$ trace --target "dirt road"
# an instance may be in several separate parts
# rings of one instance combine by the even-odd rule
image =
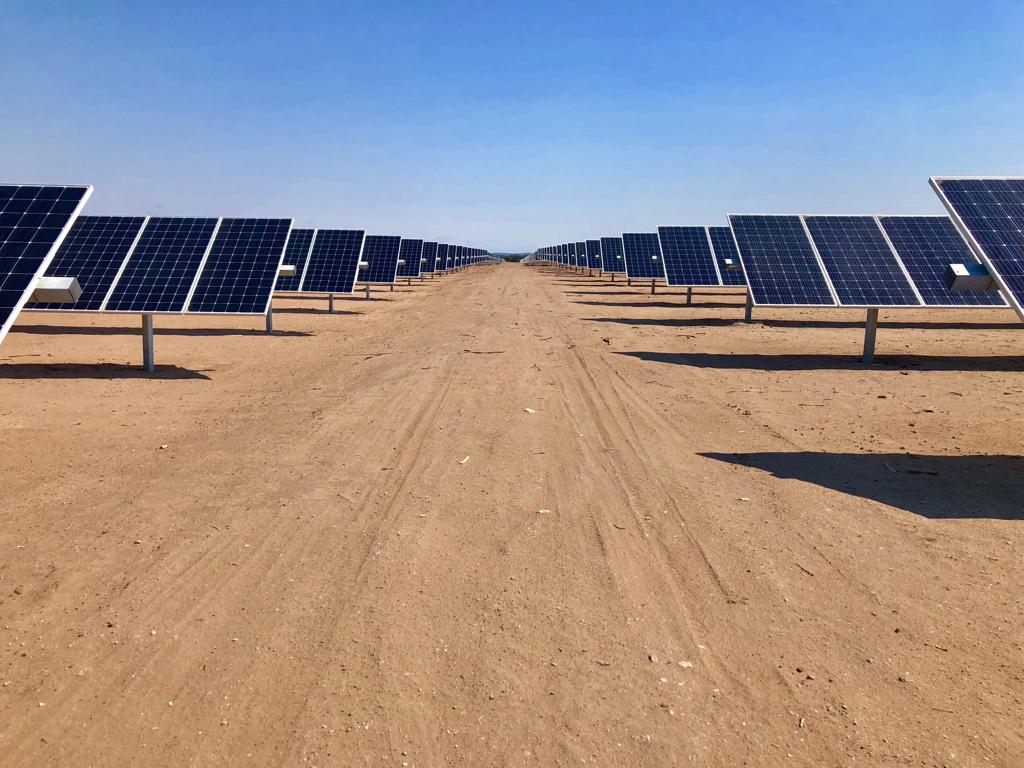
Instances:
[[[858,364],[859,314],[762,311],[746,326],[736,294],[662,295],[561,271],[507,265],[481,268],[339,304],[347,314],[326,315],[323,302],[279,300],[273,338],[249,320],[158,319],[156,378],[138,373],[137,318],[24,314],[0,351],[0,764],[34,766],[385,765],[1024,766],[1024,471],[1020,437],[1024,414],[1024,332],[1009,311],[883,313],[876,367]]]

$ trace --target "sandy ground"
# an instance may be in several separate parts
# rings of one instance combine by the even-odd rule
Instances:
[[[485,266],[365,300],[347,299],[329,316],[322,300],[278,300],[273,338],[258,319],[158,318],[157,376],[141,375],[137,317],[24,314],[0,350],[0,764],[7,766],[180,765],[1024,766],[1024,459],[1024,330],[1009,311],[883,312],[878,366],[860,365],[861,312],[759,310],[752,325],[741,324],[741,297],[727,291],[699,292],[690,308],[678,291],[658,293],[553,269]]]

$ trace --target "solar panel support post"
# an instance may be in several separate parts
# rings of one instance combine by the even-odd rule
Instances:
[[[268,306],[268,308],[265,316],[266,322],[266,334],[273,334],[273,313],[272,306]]]
[[[365,285],[365,299],[368,300],[371,298],[371,288],[370,283],[367,282]]]
[[[862,362],[866,364],[872,364],[874,360],[876,336],[878,319],[878,308],[868,308],[867,313],[865,328],[864,348],[863,353]]]
[[[746,295],[746,299],[744,315],[744,322],[748,323],[752,321],[752,315],[753,305],[752,294],[748,288]]]
[[[651,283],[651,289],[650,291],[651,295],[654,295],[656,290],[656,280],[652,278]]]
[[[155,370],[154,341],[154,316],[150,313],[141,314],[142,324],[143,358],[143,366],[146,372],[153,373]]]
[[[329,313],[334,313],[334,294],[330,293],[332,294],[328,294],[328,309]]]
[[[692,295],[693,289],[690,285],[687,289],[687,294],[686,303],[688,306],[692,304]]]

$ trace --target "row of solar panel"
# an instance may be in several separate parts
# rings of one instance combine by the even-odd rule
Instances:
[[[951,263],[978,263],[951,220],[942,216],[838,216],[730,215],[730,227],[659,227],[657,233],[627,233],[622,235],[623,268],[630,279],[665,279],[670,286],[747,285],[754,305],[786,305],[868,307],[907,307],[1006,306],[1005,300],[996,293],[953,291],[947,287],[943,276]],[[542,249],[542,254],[572,266],[573,248]]]

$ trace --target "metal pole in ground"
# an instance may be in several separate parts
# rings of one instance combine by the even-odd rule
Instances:
[[[329,306],[328,309],[329,313],[334,313],[334,295],[329,293],[328,298],[328,302]]]
[[[268,307],[265,318],[266,322],[266,333],[271,334],[273,333],[273,312],[272,307]]]
[[[874,360],[876,336],[878,319],[878,308],[869,308],[867,312],[865,330],[864,347],[862,361],[866,364],[872,364]]]
[[[692,286],[687,288],[687,295],[686,304],[691,306],[692,302]]]
[[[370,299],[371,287],[369,282],[368,281],[365,285],[365,299],[368,300]]]
[[[744,316],[744,322],[748,322],[748,323],[752,321],[752,313],[753,305],[752,296],[749,288],[746,295],[745,311]]]
[[[155,371],[154,338],[154,319],[153,314],[142,314],[143,359],[143,365],[145,370],[151,373]]]
[[[655,279],[651,279],[651,290],[650,292],[653,296],[655,293],[655,289],[656,283]]]

